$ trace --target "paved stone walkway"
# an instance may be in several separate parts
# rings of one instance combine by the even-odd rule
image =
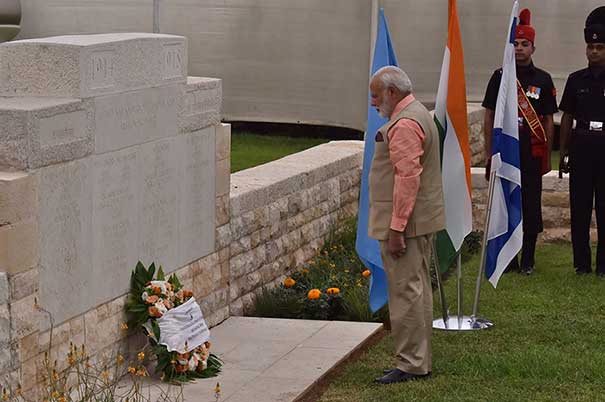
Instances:
[[[214,391],[216,383],[220,382],[221,392],[220,402],[288,402],[293,401],[338,363],[347,357],[366,340],[381,329],[381,324],[369,323],[276,319],[245,317],[232,317],[211,330],[212,351],[224,360],[223,372],[216,378],[200,380],[184,386],[185,402],[215,402]]]

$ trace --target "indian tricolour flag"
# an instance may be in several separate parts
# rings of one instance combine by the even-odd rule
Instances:
[[[441,146],[442,177],[446,218],[446,229],[437,234],[437,249],[441,271],[445,271],[451,264],[461,247],[465,236],[472,231],[472,217],[469,138],[468,133],[463,51],[457,13],[456,0],[449,0],[448,37],[444,55],[435,108],[434,118],[440,134]]]

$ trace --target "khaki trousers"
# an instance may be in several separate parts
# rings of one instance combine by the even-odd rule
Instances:
[[[406,239],[406,252],[399,259],[394,259],[388,252],[387,241],[380,241],[381,254],[387,278],[388,285],[390,318],[397,360],[397,368],[406,372],[414,374],[426,374],[432,370],[431,340],[433,313],[431,284],[429,274],[432,234]]]

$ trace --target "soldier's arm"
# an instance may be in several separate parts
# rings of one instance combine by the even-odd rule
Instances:
[[[573,115],[565,112],[564,113],[561,119],[560,128],[560,155],[561,161],[568,151],[569,141],[571,136],[571,132],[573,123]]]
[[[547,141],[548,151],[547,157],[549,168],[550,166],[550,157],[552,149],[552,143],[553,141],[555,128],[554,123],[554,119],[552,114],[544,115],[544,118],[543,122]]]
[[[484,143],[485,153],[486,167],[485,176],[486,180],[489,180],[490,173],[489,168],[491,160],[492,146],[492,134],[493,130],[494,122],[495,111],[485,107],[484,122]]]

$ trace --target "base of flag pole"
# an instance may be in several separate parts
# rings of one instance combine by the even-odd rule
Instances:
[[[469,331],[476,330],[487,329],[491,328],[494,324],[490,321],[486,319],[480,318],[475,318],[468,316],[464,316],[459,320],[457,316],[449,316],[446,327],[443,318],[433,320],[433,328],[435,329],[453,331]]]

